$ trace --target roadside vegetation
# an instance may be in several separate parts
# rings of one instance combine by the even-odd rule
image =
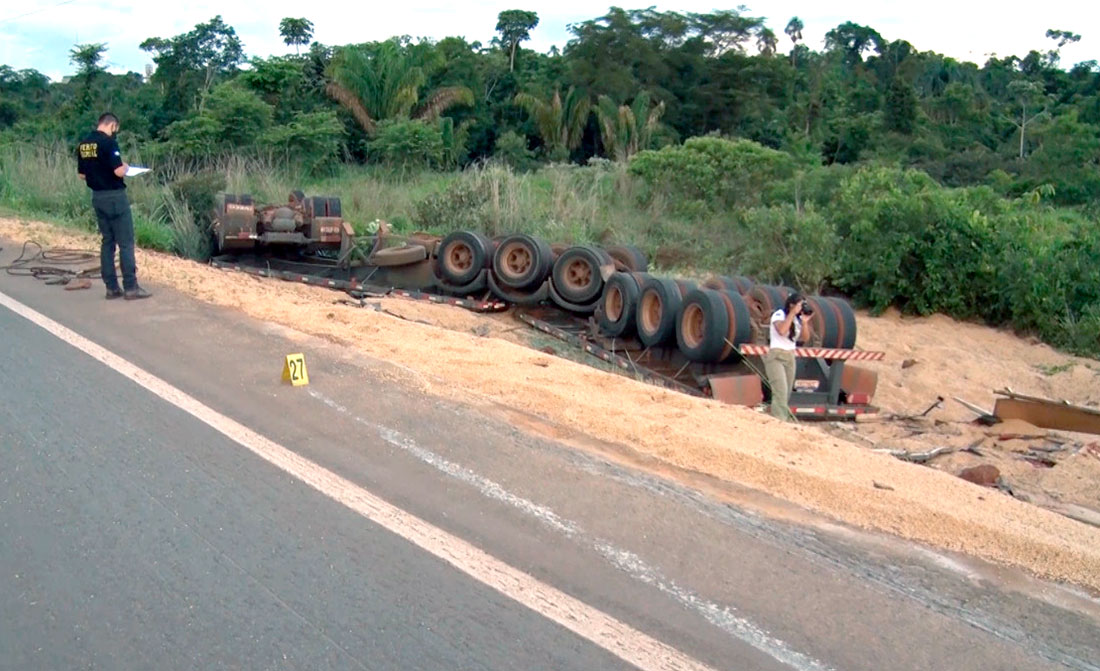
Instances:
[[[106,73],[103,44],[73,46],[75,75],[65,83],[0,65],[0,207],[94,231],[86,189],[75,177],[71,146],[106,107],[123,118],[122,146],[129,161],[156,169],[128,182],[140,245],[202,260],[210,254],[208,229],[216,192],[250,193],[259,201],[283,202],[292,189],[342,198],[345,217],[361,232],[380,219],[402,232],[476,229],[492,234],[527,231],[557,242],[632,243],[648,253],[659,272],[741,274],[814,292],[841,293],[876,313],[892,305],[910,314],[939,313],[1016,329],[1074,353],[1100,356],[1100,75],[1094,62],[1062,68],[1058,50],[1081,36],[1048,30],[1049,48],[976,66],[885,39],[870,27],[845,22],[830,31],[821,53],[804,46],[797,17],[784,29],[793,48],[785,55],[764,20],[732,11],[698,14],[613,9],[608,15],[573,26],[574,38],[562,53],[537,54],[522,47],[539,18],[529,11],[502,12],[493,44],[483,45],[456,38],[330,46],[313,43],[308,20],[283,20],[282,31],[292,55],[248,59],[233,29],[217,17],[182,35],[143,42],[157,68],[151,77]],[[624,56],[614,64],[600,57],[609,50]]]

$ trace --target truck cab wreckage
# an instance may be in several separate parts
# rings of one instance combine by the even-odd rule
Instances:
[[[285,204],[257,205],[248,195],[218,194],[213,219],[214,267],[342,290],[358,298],[369,295],[391,295],[443,303],[482,312],[512,310],[519,321],[610,364],[640,380],[692,395],[758,408],[771,399],[761,358],[767,351],[768,318],[794,289],[757,283],[743,276],[715,276],[701,282],[649,274],[647,257],[636,247],[552,244],[524,233],[491,238],[475,231],[457,231],[443,237],[428,234],[394,235],[384,223],[370,235],[359,235],[343,217],[340,199],[291,192]],[[855,349],[857,326],[854,311],[843,298],[811,295],[811,341],[796,350],[796,381],[789,405],[799,419],[849,419],[878,410],[872,403],[878,374],[851,361],[882,360],[884,353]]]

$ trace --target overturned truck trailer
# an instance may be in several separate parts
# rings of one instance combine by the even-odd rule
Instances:
[[[427,234],[394,235],[384,227],[373,235],[357,236],[342,215],[339,198],[306,196],[295,190],[284,205],[257,205],[246,195],[220,194],[214,216],[215,266],[352,292],[394,293],[483,311],[511,309],[519,320],[649,383],[734,404],[757,407],[771,401],[762,360],[767,351],[768,319],[794,289],[757,283],[744,276],[714,276],[703,282],[648,274],[646,256],[636,247],[552,244],[533,236],[518,234],[490,238],[476,231],[456,231],[443,238]],[[850,305],[840,297],[811,296],[811,340],[797,350],[796,383],[789,405],[797,417],[807,419],[846,419],[878,411],[872,403],[877,385],[877,373],[855,362],[883,359],[884,353],[856,349],[857,323]]]

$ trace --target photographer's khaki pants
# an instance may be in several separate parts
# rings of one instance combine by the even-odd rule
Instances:
[[[789,408],[790,395],[794,385],[796,372],[794,351],[776,349],[772,348],[764,357],[765,370],[771,392],[770,412],[774,416],[785,421],[791,421],[795,419]]]

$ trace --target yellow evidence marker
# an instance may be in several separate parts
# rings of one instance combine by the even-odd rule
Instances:
[[[282,381],[290,381],[293,386],[297,386],[308,385],[309,381],[303,354],[299,353],[286,355],[282,376]]]

